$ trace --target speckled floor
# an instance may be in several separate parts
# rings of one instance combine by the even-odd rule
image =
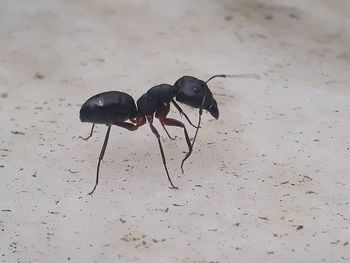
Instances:
[[[0,7],[0,225],[0,262],[181,262],[185,263],[234,262],[350,262],[350,161],[350,49],[350,4],[347,0],[273,1],[264,0],[172,1],[82,1],[18,1],[2,0]],[[93,197],[86,195],[93,188],[97,160],[106,130],[105,126],[98,126],[92,138],[88,142],[77,139],[79,135],[87,136],[91,125],[81,123],[78,115],[81,104],[92,95],[109,90],[117,90],[129,93],[136,99],[155,84],[173,83],[184,74],[206,79],[216,73],[257,73],[262,79],[218,79],[209,84],[220,107],[220,119],[216,121],[206,112],[193,154],[185,165],[185,174],[181,174],[180,163],[187,148],[181,129],[170,128],[170,132],[179,139],[170,141],[158,123],[170,173],[179,191],[170,190],[163,168],[156,139],[146,124],[134,133],[113,127],[101,171],[100,183]],[[198,111],[184,106],[190,118],[196,120]],[[170,116],[180,118],[178,113],[172,109]],[[191,138],[195,129],[188,127]]]

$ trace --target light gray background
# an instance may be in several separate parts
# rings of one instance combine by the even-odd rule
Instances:
[[[46,1],[24,1],[2,0],[0,6],[0,242],[0,262],[260,262],[350,262],[349,157],[350,153],[349,24],[350,4],[347,0],[273,1],[264,0],[172,1]],[[92,95],[109,90],[119,90],[132,94],[136,99],[155,84],[169,83],[186,74],[205,79],[216,73],[259,73],[262,80],[242,79],[218,79],[209,84],[218,102],[221,114],[217,121],[205,114],[194,153],[185,165],[185,175],[179,168],[186,146],[181,129],[170,129],[171,133],[179,137],[175,142],[168,139],[158,124],[173,181],[181,190],[170,190],[162,165],[157,142],[147,125],[132,133],[113,126],[101,173],[101,182],[93,197],[87,196],[94,183],[96,166],[106,127],[98,126],[93,138],[86,142],[76,138],[80,135],[88,135],[91,125],[80,123],[78,113],[81,104]],[[197,119],[197,110],[183,107],[193,121]],[[177,112],[172,111],[170,116],[180,118]],[[192,137],[195,131],[189,127]]]

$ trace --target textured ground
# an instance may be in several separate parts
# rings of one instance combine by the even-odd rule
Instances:
[[[350,163],[350,80],[349,21],[350,5],[347,0],[273,1],[238,0],[198,1],[82,1],[19,1],[2,0],[0,9],[0,191],[0,262],[181,262],[185,263],[234,262],[350,262]],[[159,125],[171,175],[179,191],[170,190],[162,165],[156,140],[147,125],[132,133],[113,126],[101,174],[101,182],[93,197],[87,196],[93,185],[97,160],[107,127],[99,125],[93,138],[86,142],[76,137],[89,134],[90,125],[80,123],[78,114],[80,106],[90,96],[106,90],[126,91],[137,98],[154,84],[169,83],[186,74],[205,79],[216,73],[259,73],[262,80],[242,79],[216,79],[210,86],[218,102],[221,115],[217,122],[205,113],[194,153],[185,165],[185,174],[181,174],[180,165],[186,146],[181,129],[169,129],[179,139],[170,142]],[[197,120],[196,110],[184,106],[191,119]],[[179,117],[173,110],[170,116]],[[192,137],[195,131],[189,127]]]

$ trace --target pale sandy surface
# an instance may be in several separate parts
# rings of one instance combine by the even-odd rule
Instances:
[[[24,1],[2,0],[0,7],[0,262],[181,262],[185,263],[236,262],[350,262],[350,162],[350,48],[350,4],[347,0],[273,1],[264,0],[172,1]],[[179,191],[169,190],[155,138],[147,125],[132,133],[113,126],[101,174],[101,182],[93,197],[87,196],[93,185],[98,154],[101,148],[106,127],[98,126],[93,138],[87,142],[77,139],[77,135],[88,135],[91,125],[80,123],[78,113],[81,104],[92,95],[107,90],[123,90],[137,98],[154,84],[169,83],[186,74],[205,79],[214,73],[260,73],[262,80],[234,79],[218,79],[210,85],[219,104],[221,115],[217,122],[206,113],[195,150],[185,167],[185,175],[179,168],[186,146],[181,129],[170,129],[171,133],[180,137],[175,142],[168,139],[157,123],[162,135],[170,173]],[[192,120],[197,118],[195,109],[185,108]],[[173,110],[171,116],[180,118]],[[195,130],[188,128],[192,137]]]

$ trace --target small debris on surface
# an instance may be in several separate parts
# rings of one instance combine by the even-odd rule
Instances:
[[[16,131],[11,131],[12,134],[19,135],[25,135],[25,133],[24,132]]]
[[[184,206],[184,204],[179,204],[173,203],[173,206]]]
[[[56,215],[60,213],[59,212],[50,211],[47,213],[52,214]]]
[[[79,172],[77,171],[72,171],[71,169],[67,169],[69,170],[67,171],[73,174],[75,174]]]
[[[4,148],[0,148],[0,151],[4,151],[9,152],[9,150]]]
[[[38,72],[34,75],[34,78],[39,79],[44,79],[45,77],[46,76]]]
[[[167,212],[169,211],[169,208],[164,208],[166,209],[155,209],[156,211]]]
[[[11,212],[13,210],[9,209],[3,209],[0,211],[5,212]]]
[[[124,224],[125,222],[126,224],[126,220],[125,220],[121,218],[118,220]]]
[[[35,171],[33,175],[32,173],[32,177],[37,177],[37,171]]]
[[[317,193],[311,190],[309,190],[305,193],[308,194],[315,194]]]
[[[304,226],[303,225],[299,225],[296,227],[296,231],[298,231],[304,228]]]
[[[289,16],[290,17],[294,19],[299,19],[299,16],[298,15],[294,13],[290,13]]]
[[[8,93],[1,93],[0,97],[1,96],[3,98],[7,98],[8,97]]]
[[[120,239],[125,242],[129,242],[134,243],[134,247],[137,249],[146,249],[150,247],[150,245],[147,241],[147,239],[146,235],[141,235],[143,236],[132,234],[133,233],[130,233],[126,234]],[[155,243],[156,243],[153,239],[151,240]]]
[[[283,181],[285,182],[281,182],[280,185],[287,184],[290,182],[288,181]]]
[[[269,220],[269,218],[265,217],[257,217],[260,219],[265,220]]]

